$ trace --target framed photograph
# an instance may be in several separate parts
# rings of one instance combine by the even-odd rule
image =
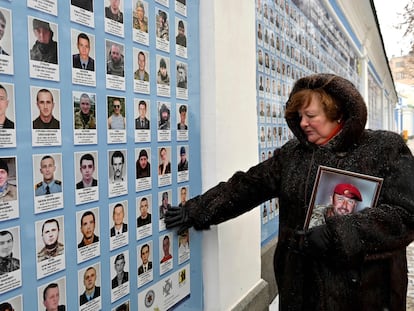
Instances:
[[[320,166],[318,170],[307,214],[304,225],[304,230],[320,225],[325,224],[326,218],[336,215],[341,216],[356,213],[368,208],[374,207],[378,199],[383,180],[382,178],[352,172],[324,166]]]

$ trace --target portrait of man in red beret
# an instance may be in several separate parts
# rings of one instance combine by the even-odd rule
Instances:
[[[351,184],[342,183],[335,186],[332,198],[332,206],[327,212],[326,216],[329,217],[335,215],[345,215],[353,213],[356,209],[357,203],[362,201],[362,197],[360,192],[358,188]]]
[[[310,219],[309,228],[319,225],[321,225],[325,223],[326,218],[334,216],[339,216],[351,214],[355,212],[357,207],[358,202],[362,202],[362,195],[357,187],[349,183],[338,183],[334,188],[333,192],[330,196],[331,200],[330,204],[326,205],[317,204],[313,209],[312,214]]]
[[[350,215],[361,211],[366,208],[375,206],[382,183],[382,179],[377,177],[360,174],[322,166],[319,170],[308,211],[304,227],[305,230],[317,226],[325,224],[329,217]]]

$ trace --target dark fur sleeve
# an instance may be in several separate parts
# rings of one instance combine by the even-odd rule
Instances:
[[[194,229],[206,229],[213,224],[217,224],[238,216],[250,210],[265,201],[277,195],[280,176],[278,149],[276,150],[273,157],[251,168],[246,172],[237,172],[226,182],[222,182],[209,190],[202,195],[189,200],[185,206],[189,208],[190,218],[194,224]]]

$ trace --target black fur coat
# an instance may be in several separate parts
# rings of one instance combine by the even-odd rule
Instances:
[[[296,137],[277,150],[273,157],[244,172],[236,172],[226,183],[222,182],[202,195],[188,201],[191,221],[196,229],[204,229],[237,216],[274,197],[279,197],[279,238],[274,261],[275,273],[279,290],[279,310],[405,310],[407,279],[406,246],[414,239],[414,159],[409,149],[400,136],[393,132],[365,130],[367,111],[363,98],[350,82],[334,75],[318,74],[298,80],[293,89],[292,94],[304,88],[322,88],[342,105],[344,124],[343,130],[326,145],[318,146],[308,142],[299,125],[299,116],[286,121]],[[329,217],[326,226],[330,234],[331,246],[326,257],[315,258],[300,251],[296,232],[303,226],[317,170],[320,165],[327,166],[379,177],[384,179],[377,206],[352,215]]]

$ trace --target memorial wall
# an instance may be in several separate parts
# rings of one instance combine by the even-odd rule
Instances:
[[[191,308],[200,309],[202,291],[200,235],[191,230],[179,236],[174,231],[166,230],[163,219],[165,211],[172,205],[181,205],[191,196],[200,192],[199,115],[199,56],[198,29],[198,1],[187,4],[185,0],[104,0],[26,0],[12,1],[0,0],[0,302],[1,306],[13,305],[14,310],[49,310],[58,306],[63,310],[166,310],[179,303]]]

